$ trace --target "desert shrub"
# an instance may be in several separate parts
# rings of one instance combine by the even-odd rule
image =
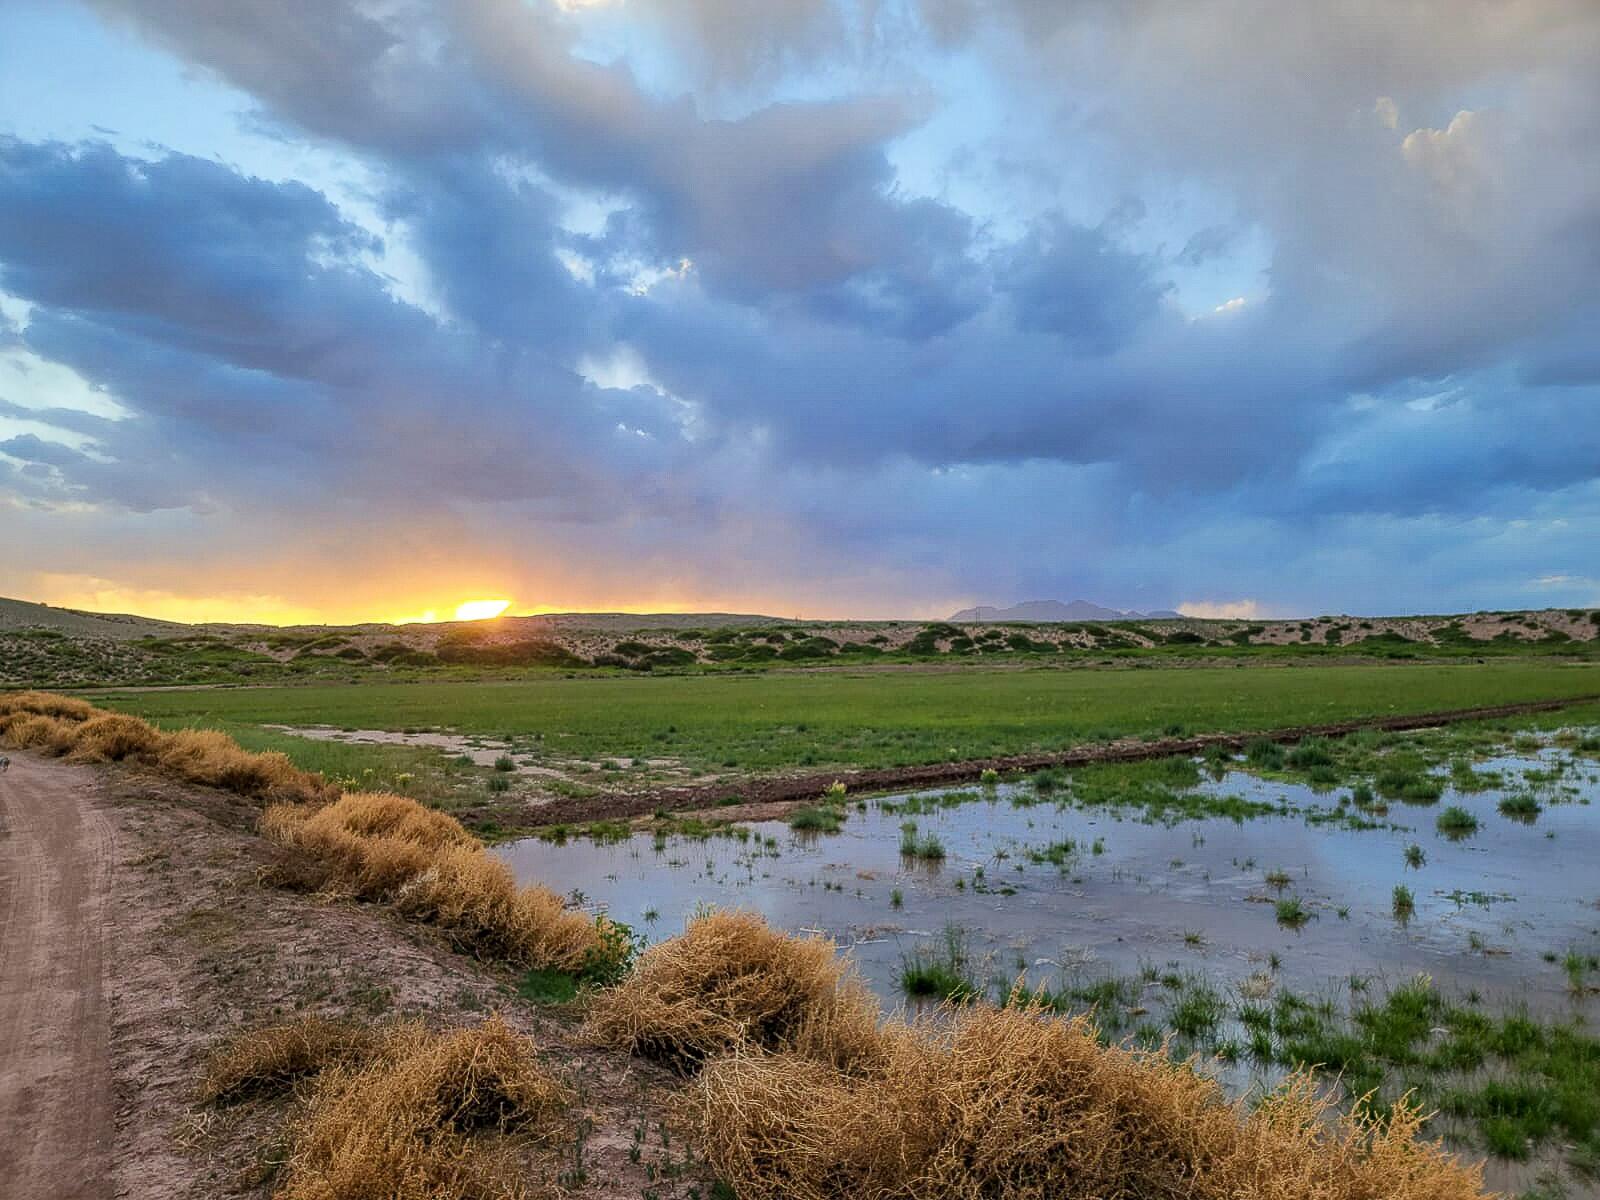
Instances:
[[[452,817],[400,796],[378,793],[349,793],[327,806],[273,806],[262,817],[261,832],[272,841],[299,851],[323,870],[321,887],[335,887],[359,899],[391,899],[405,884],[429,868],[441,851],[450,846],[474,844],[474,839]]]
[[[551,968],[604,979],[613,976],[630,958],[633,944],[621,926],[566,908],[561,898],[541,887],[518,887],[509,867],[493,856],[452,817],[406,797],[379,793],[351,793],[322,808],[281,805],[268,810],[261,823],[263,835],[307,858],[324,873],[321,886],[363,899],[389,901],[406,917],[438,927],[457,948],[481,958],[499,960],[529,968]]]
[[[669,667],[691,665],[699,661],[694,651],[679,647],[663,647],[654,651],[640,662],[653,667]]]
[[[457,947],[484,958],[503,960],[527,967],[552,968],[577,973],[604,969],[608,951],[602,932],[611,924],[566,907],[560,896],[539,886],[518,887],[508,866],[476,845],[446,849],[427,870],[404,885],[395,902],[400,912],[439,927]]]
[[[589,1029],[598,1040],[688,1071],[716,1054],[739,1046],[787,1050],[849,1069],[873,1060],[879,1051],[877,1001],[838,957],[832,944],[820,938],[793,938],[768,927],[758,915],[738,912],[715,912],[692,920],[683,934],[647,949],[631,975],[595,1000]]]
[[[130,757],[148,753],[156,747],[162,736],[159,731],[145,721],[123,714],[108,713],[95,716],[87,720],[79,727],[71,757],[97,761],[121,761]]]
[[[392,1197],[436,1197],[445,1200],[496,1200],[526,1195],[515,1160],[478,1135],[522,1132],[537,1138],[553,1135],[570,1100],[570,1092],[539,1068],[532,1043],[494,1017],[477,1027],[436,1035],[417,1025],[392,1031],[374,1057],[364,1065],[326,1069],[319,1078],[304,1116],[291,1126],[289,1158],[277,1200],[387,1200]]]
[[[25,691],[0,696],[0,720],[15,714],[63,718],[78,722],[85,721],[99,711],[86,701],[47,692]]]
[[[807,638],[803,640],[798,640],[784,647],[778,654],[778,658],[783,661],[794,661],[813,660],[831,657],[837,644],[826,638]]]
[[[277,752],[254,753],[244,749],[222,732],[203,730],[162,731],[137,718],[98,709],[80,700],[45,693],[27,692],[0,696],[0,743],[19,749],[35,749],[84,761],[133,761],[183,781],[217,787],[260,801],[321,801],[334,791],[321,776],[298,769],[287,756]]]
[[[253,1030],[231,1039],[210,1052],[199,1092],[203,1103],[225,1103],[282,1093],[328,1067],[368,1055],[379,1042],[376,1032],[358,1025],[312,1016],[287,1024]]]
[[[549,639],[533,638],[507,642],[487,642],[480,639],[485,635],[460,631],[440,638],[435,653],[438,661],[442,663],[487,666],[531,666],[580,667],[590,665],[589,661],[569,651],[559,643]]]
[[[1037,1008],[980,1008],[886,1031],[881,1068],[855,1077],[801,1054],[744,1052],[720,1058],[701,1073],[685,1100],[686,1110],[710,1165],[743,1200],[952,1200],[976,1196],[1026,1200],[1076,1200],[1111,1196],[1177,1200],[1270,1196],[1283,1200],[1466,1200],[1482,1196],[1480,1169],[1460,1165],[1436,1145],[1417,1139],[1421,1118],[1402,1102],[1384,1123],[1362,1115],[1333,1118],[1324,1091],[1308,1076],[1295,1076],[1254,1110],[1227,1102],[1217,1082],[1161,1053],[1102,1046],[1087,1019],[1049,1019]]]
[[[57,755],[68,753],[75,742],[79,725],[72,721],[53,716],[16,713],[4,718],[6,723],[0,734],[6,745],[16,749],[31,749]]]
[[[840,655],[851,655],[865,657],[881,656],[883,652],[880,646],[869,642],[847,642],[840,647]]]

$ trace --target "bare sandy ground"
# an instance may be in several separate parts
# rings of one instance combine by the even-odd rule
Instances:
[[[17,756],[0,780],[0,1132],[0,1178],[8,1196],[93,1198],[113,1196],[111,1170],[114,1133],[108,1011],[103,988],[107,905],[117,839],[111,821],[81,798],[98,784],[93,770]]]
[[[0,1196],[7,1200],[259,1197],[269,1196],[284,1155],[285,1100],[256,1101],[230,1108],[201,1107],[194,1099],[208,1050],[237,1031],[309,1012],[368,1021],[418,1017],[439,1026],[476,1023],[493,1011],[536,1040],[544,1063],[581,1097],[569,1140],[528,1161],[535,1194],[565,1175],[563,1194],[612,1200],[654,1192],[663,1200],[711,1191],[698,1165],[685,1164],[683,1138],[663,1135],[674,1078],[657,1068],[584,1043],[574,1007],[538,1008],[516,998],[513,976],[453,953],[435,935],[378,909],[264,886],[259,875],[275,853],[254,831],[258,811],[236,797],[110,768],[90,768],[12,752],[12,770],[0,778]]]

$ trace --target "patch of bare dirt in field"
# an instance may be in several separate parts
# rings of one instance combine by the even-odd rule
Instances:
[[[115,853],[106,894],[101,963],[82,967],[102,975],[105,1031],[114,1114],[111,1154],[112,1195],[135,1197],[267,1196],[285,1151],[281,1133],[287,1101],[256,1101],[224,1109],[199,1105],[194,1097],[209,1049],[240,1030],[310,1013],[368,1021],[417,1016],[439,1026],[475,1024],[494,1010],[541,1047],[546,1065],[581,1096],[565,1141],[529,1163],[531,1175],[577,1196],[638,1197],[651,1187],[662,1198],[709,1192],[707,1181],[685,1166],[682,1139],[663,1136],[664,1103],[675,1082],[664,1071],[582,1043],[575,1006],[541,1009],[516,997],[514,976],[454,954],[435,936],[372,908],[269,888],[257,878],[276,852],[253,832],[257,811],[235,797],[119,771],[71,767],[28,757],[32,772],[73,771],[76,803],[111,829]]]

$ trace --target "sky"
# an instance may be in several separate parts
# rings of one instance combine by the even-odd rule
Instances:
[[[723,610],[812,617],[938,617],[969,604],[1056,598],[1229,617],[1600,605],[1600,5],[1591,0],[216,0],[0,0],[0,596],[182,619],[292,622],[403,618],[494,597],[513,610]]]

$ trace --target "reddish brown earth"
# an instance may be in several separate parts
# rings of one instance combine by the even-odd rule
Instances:
[[[1409,731],[1465,721],[1500,718],[1549,711],[1600,700],[1600,695],[1309,725],[1255,732],[1225,733],[1154,739],[1129,738],[1078,746],[1067,750],[878,769],[836,770],[657,790],[557,799],[520,813],[494,812],[491,817],[502,825],[517,824],[527,828],[649,815],[658,810],[684,812],[726,807],[720,815],[735,819],[757,819],[745,813],[746,806],[761,806],[764,816],[777,815],[774,806],[816,800],[835,780],[844,783],[850,792],[877,792],[942,786],[977,781],[987,769],[1003,774],[1033,771],[1054,766],[1071,767],[1102,763],[1132,762],[1200,753],[1217,746],[1237,751],[1261,737],[1285,744],[1316,736],[1341,736],[1361,730]],[[739,807],[725,806],[730,797],[739,797]]]

